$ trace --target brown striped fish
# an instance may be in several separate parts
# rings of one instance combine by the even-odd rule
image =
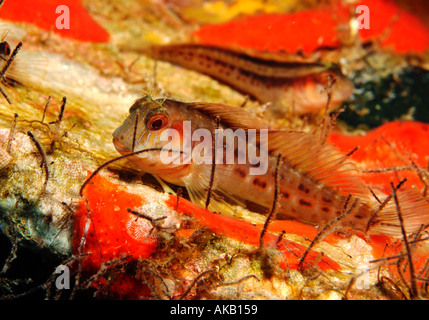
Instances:
[[[255,204],[268,210],[272,207],[275,190],[278,195],[279,210],[276,219],[294,219],[308,223],[322,226],[344,215],[344,207],[348,203],[349,207],[347,215],[338,220],[339,226],[372,233],[397,236],[401,234],[395,201],[391,200],[381,208],[368,191],[360,177],[356,168],[349,158],[337,150],[333,145],[322,142],[318,136],[306,132],[286,130],[282,131],[268,129],[260,120],[241,108],[218,104],[204,103],[187,103],[166,99],[153,99],[147,96],[135,101],[126,120],[113,133],[113,142],[117,150],[124,155],[143,150],[152,150],[145,153],[140,153],[127,158],[136,166],[145,172],[150,173],[170,183],[186,187],[191,199],[196,205],[227,214],[233,214],[236,206],[245,207],[250,204]],[[227,144],[219,144],[214,140],[210,140],[209,148],[200,148],[205,139],[193,139],[191,144],[186,144],[185,123],[189,125],[190,130],[194,133],[203,128],[214,137],[223,130],[231,129],[234,133],[240,129],[246,133],[247,149],[256,147],[258,155],[264,155],[263,149],[267,150],[266,157],[261,156],[259,160],[266,170],[254,175],[251,170],[260,164],[248,161],[240,162],[246,150],[240,149],[238,142],[233,144],[233,162],[223,161],[227,152],[220,153],[224,158],[213,158],[214,151],[208,156],[215,161],[206,163],[197,163],[193,157],[184,161],[189,153],[186,149],[208,152],[222,148],[226,148]],[[405,222],[405,227],[408,232],[416,231],[421,225],[429,223],[429,206],[421,195],[413,190],[398,191],[398,196]],[[177,154],[177,163],[165,163],[162,159],[162,152]],[[172,130],[178,133],[168,139],[162,138],[163,133]],[[252,130],[258,131],[259,135],[251,137]],[[211,200],[207,201],[210,192]]]
[[[257,100],[261,103],[271,103],[273,110],[283,114],[288,110],[292,110],[297,114],[305,114],[318,112],[326,107],[326,94],[325,89],[328,85],[328,77],[335,78],[336,82],[331,99],[331,108],[337,107],[344,101],[352,95],[353,84],[338,72],[319,62],[313,62],[280,58],[260,54],[256,57],[246,53],[214,47],[195,44],[177,44],[175,45],[154,46],[142,51],[147,55],[154,59],[165,61],[205,74]]]

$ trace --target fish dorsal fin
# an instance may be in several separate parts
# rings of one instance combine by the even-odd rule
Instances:
[[[258,129],[267,128],[263,121],[253,115],[244,109],[237,107],[213,103],[196,102],[187,104],[189,108],[193,108],[203,113],[213,117],[219,116],[220,118],[221,124],[232,129],[253,129],[251,128]]]
[[[368,193],[364,183],[359,176],[357,168],[347,156],[342,153],[333,145],[324,143],[316,136],[307,132],[289,130],[285,131],[280,131],[270,130],[268,133],[268,151],[270,155],[275,155],[282,154],[283,161],[284,165],[292,168],[313,181],[314,183],[329,187],[339,193],[345,195],[352,194],[366,200],[368,199]]]

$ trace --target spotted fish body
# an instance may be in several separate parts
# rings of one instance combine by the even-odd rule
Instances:
[[[298,114],[312,113],[324,109],[326,105],[326,93],[324,89],[328,86],[328,76],[336,79],[335,89],[332,94],[331,107],[337,106],[351,95],[353,88],[351,82],[336,72],[331,71],[322,63],[301,61],[295,62],[281,60],[277,61],[270,57],[253,57],[247,54],[239,53],[229,50],[214,47],[192,44],[181,44],[177,45],[156,46],[143,51],[152,58],[173,63],[189,69],[194,70],[212,77],[217,80],[230,86],[245,94],[249,95],[262,103],[272,103],[274,111],[283,112],[287,110],[292,110]]]
[[[379,204],[373,201],[359,177],[356,169],[346,156],[338,152],[334,146],[322,142],[312,134],[298,131],[279,131],[267,130],[267,141],[259,137],[252,140],[249,133],[251,129],[257,129],[261,131],[266,128],[260,120],[252,117],[243,109],[224,105],[204,103],[186,103],[170,100],[154,100],[146,97],[136,101],[130,110],[130,114],[121,126],[115,130],[113,142],[117,150],[123,154],[149,149],[155,150],[144,155],[140,154],[129,157],[130,161],[145,172],[151,173],[168,182],[186,187],[192,201],[196,204],[203,207],[209,203],[209,210],[233,214],[233,209],[229,212],[230,205],[246,206],[252,203],[264,208],[261,213],[267,213],[274,202],[276,169],[278,173],[279,210],[276,219],[295,219],[317,225],[323,225],[338,218],[338,223],[340,227],[364,231],[369,227],[369,232],[381,234],[400,235],[400,230],[395,205],[392,201],[379,211]],[[243,151],[235,145],[234,154],[234,163],[227,164],[226,161],[215,161],[216,165],[193,162],[187,163],[165,164],[160,160],[161,151],[153,149],[165,147],[168,142],[179,156],[184,158],[183,148],[184,130],[184,121],[190,121],[192,132],[201,128],[208,129],[214,138],[218,129],[244,129],[249,136],[247,148],[255,147],[261,152],[266,145],[269,152],[265,162],[267,170],[262,174],[252,175],[251,170],[256,164],[238,163]],[[406,191],[399,193],[403,216],[406,216],[406,227],[409,232],[416,230],[421,224],[429,222],[429,206],[418,193]],[[179,138],[167,142],[160,139],[162,132],[170,128],[180,132]],[[195,150],[202,141],[193,141],[190,149]],[[278,169],[277,162],[279,154],[281,159]],[[212,197],[207,201],[210,191]]]

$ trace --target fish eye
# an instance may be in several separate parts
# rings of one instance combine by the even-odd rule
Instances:
[[[168,123],[168,115],[163,109],[159,108],[152,110],[146,115],[145,122],[147,128],[151,131],[156,131],[160,130],[165,127]]]
[[[9,44],[7,43],[9,42],[4,41],[0,43],[0,54],[2,55],[9,56],[11,52],[11,49]]]

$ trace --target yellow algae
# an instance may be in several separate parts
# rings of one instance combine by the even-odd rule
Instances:
[[[187,20],[201,24],[213,24],[222,23],[244,15],[253,15],[263,13],[285,13],[316,6],[326,2],[328,5],[330,0],[322,1],[308,0],[304,2],[295,0],[244,0],[226,1],[219,0],[215,1],[193,1],[192,5],[188,5],[184,1],[180,14]]]
[[[193,6],[184,8],[183,13],[186,17],[196,19],[201,23],[219,23],[231,20],[232,19],[241,15],[249,15],[262,13],[285,12],[294,6],[299,2],[295,0],[281,1],[243,0],[238,0],[230,3],[223,1],[204,2],[201,6]]]

